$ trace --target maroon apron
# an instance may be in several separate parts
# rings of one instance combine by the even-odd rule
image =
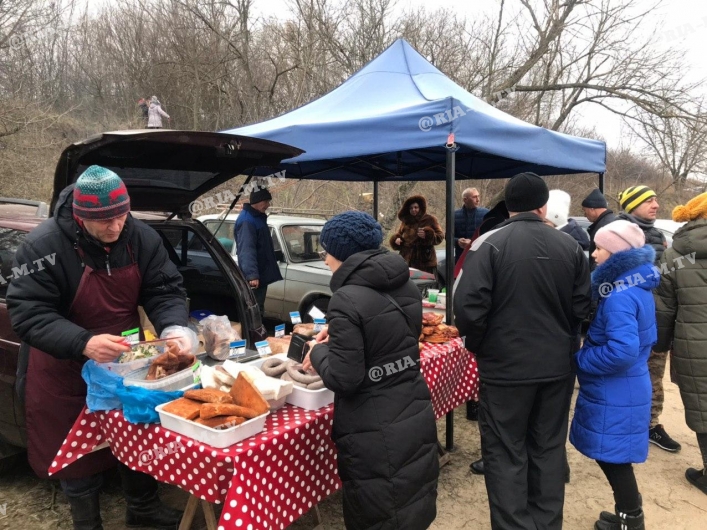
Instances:
[[[82,368],[86,360],[64,360],[56,358],[35,348],[30,348],[26,390],[26,417],[29,462],[36,474],[42,478],[48,478],[48,470],[63,442],[86,403],[87,387],[81,375]],[[119,335],[124,331],[139,327],[138,303],[141,285],[141,276],[129,246],[132,264],[112,270],[94,270],[85,264],[78,289],[69,311],[68,320],[95,334],[108,334]],[[59,479],[73,479],[84,478],[115,466],[116,460],[107,448],[87,455],[52,476]],[[83,252],[78,249],[80,255],[83,263]]]

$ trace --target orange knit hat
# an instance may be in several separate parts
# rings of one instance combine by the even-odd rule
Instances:
[[[702,218],[707,218],[707,192],[699,195],[690,200],[686,204],[675,207],[672,213],[672,217],[675,222],[685,222]]]

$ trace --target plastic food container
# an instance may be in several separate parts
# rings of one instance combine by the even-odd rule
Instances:
[[[308,410],[315,410],[328,405],[334,401],[334,392],[328,389],[309,390],[295,385],[291,394],[286,396],[286,402],[295,406]]]
[[[293,390],[289,395],[285,396],[286,402],[295,406],[308,410],[315,410],[328,405],[334,401],[334,392],[328,389],[310,390],[294,385]],[[267,358],[261,358],[245,364],[253,366],[259,367],[264,363]],[[286,354],[277,354],[272,357],[288,360]]]
[[[132,346],[131,350],[135,351],[140,348],[144,348],[148,347],[153,348],[156,352],[153,356],[144,358],[137,359],[133,361],[121,363],[120,362],[104,363],[100,365],[110,371],[122,376],[126,376],[132,372],[149,366],[156,357],[165,352],[167,340],[163,340],[148,341],[142,341],[137,343]]]
[[[162,426],[165,428],[186,436],[216,448],[225,448],[244,440],[263,431],[266,419],[269,412],[255,418],[246,421],[240,425],[225,429],[219,430],[208,427],[164,411],[163,409],[166,403],[155,408],[159,415]]]
[[[127,386],[137,386],[152,390],[167,391],[182,390],[200,383],[201,362],[197,359],[193,365],[172,375],[157,380],[149,381],[145,379],[149,370],[149,366],[132,372],[126,375],[123,382]]]

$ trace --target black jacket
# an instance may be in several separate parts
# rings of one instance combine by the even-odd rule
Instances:
[[[587,233],[580,227],[574,219],[570,218],[565,226],[561,227],[560,231],[572,236],[583,250],[588,250],[590,243],[589,237]]]
[[[95,269],[105,269],[108,261],[112,270],[132,263],[128,247],[129,243],[143,279],[139,302],[159,334],[168,325],[188,325],[186,294],[182,287],[182,277],[170,259],[159,235],[150,227],[129,215],[119,239],[112,247],[109,255],[97,241],[83,233],[73,218],[72,203],[73,185],[62,191],[58,201],[55,216],[45,221],[30,233],[17,251],[13,265],[19,267],[25,264],[32,268],[34,261],[46,256],[54,256],[51,260],[44,260],[43,269],[13,278],[7,290],[7,304],[13,328],[23,341],[57,358],[80,360],[85,359],[82,353],[92,333],[70,322],[67,317],[83,272],[81,260],[74,245],[79,245],[84,252],[85,263]]]
[[[426,529],[436,517],[438,467],[436,426],[428,387],[420,372],[418,338],[421,328],[422,307],[419,291],[410,279],[408,266],[400,256],[384,250],[373,250],[357,253],[348,258],[332,276],[331,287],[333,294],[328,307],[329,342],[313,347],[310,360],[327,387],[335,392],[335,411],[332,435],[338,450],[338,471],[343,483],[344,516],[347,529]],[[381,292],[386,292],[395,299],[414,324],[412,328],[404,316]]]
[[[589,254],[590,267],[590,271],[593,271],[596,267],[596,262],[592,256],[592,255],[596,249],[596,245],[594,241],[595,234],[599,229],[616,220],[616,216],[611,209],[606,209],[587,229],[590,239],[590,245],[588,250]]]
[[[455,320],[461,336],[465,336],[466,347],[477,354],[481,381],[494,384],[507,385],[558,380],[570,374],[576,328],[590,311],[590,279],[587,260],[576,242],[557,230],[544,224],[534,213],[521,213],[511,218],[490,234],[475,252],[466,258],[454,297]]]
[[[617,217],[617,219],[627,220],[639,226],[643,230],[647,244],[653,247],[656,254],[655,265],[659,265],[660,259],[667,246],[667,242],[665,237],[662,232],[653,226],[653,223],[646,223],[633,215],[622,212]]]

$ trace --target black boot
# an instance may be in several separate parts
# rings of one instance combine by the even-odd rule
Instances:
[[[68,497],[73,523],[74,530],[103,530],[102,522],[100,513],[99,498],[99,492],[97,492],[78,497]]]
[[[467,407],[466,416],[468,420],[473,421],[478,421],[478,401],[467,401]]]
[[[480,460],[475,461],[470,464],[470,469],[473,474],[481,475],[485,475],[484,464],[483,459],[478,459]]]
[[[169,507],[161,503],[158,494],[158,482],[150,476],[130,469],[126,466],[119,464],[119,470],[121,475],[124,493],[127,502],[126,517],[126,527],[142,527],[155,528],[159,530],[177,530],[183,512]]]
[[[688,481],[704,493],[707,494],[707,469],[699,470],[693,468],[689,468],[685,475]]]
[[[612,514],[608,512],[601,512],[600,519],[595,523],[594,530],[645,530],[644,518],[644,514],[642,510],[633,515],[620,512],[617,510],[616,514]]]

